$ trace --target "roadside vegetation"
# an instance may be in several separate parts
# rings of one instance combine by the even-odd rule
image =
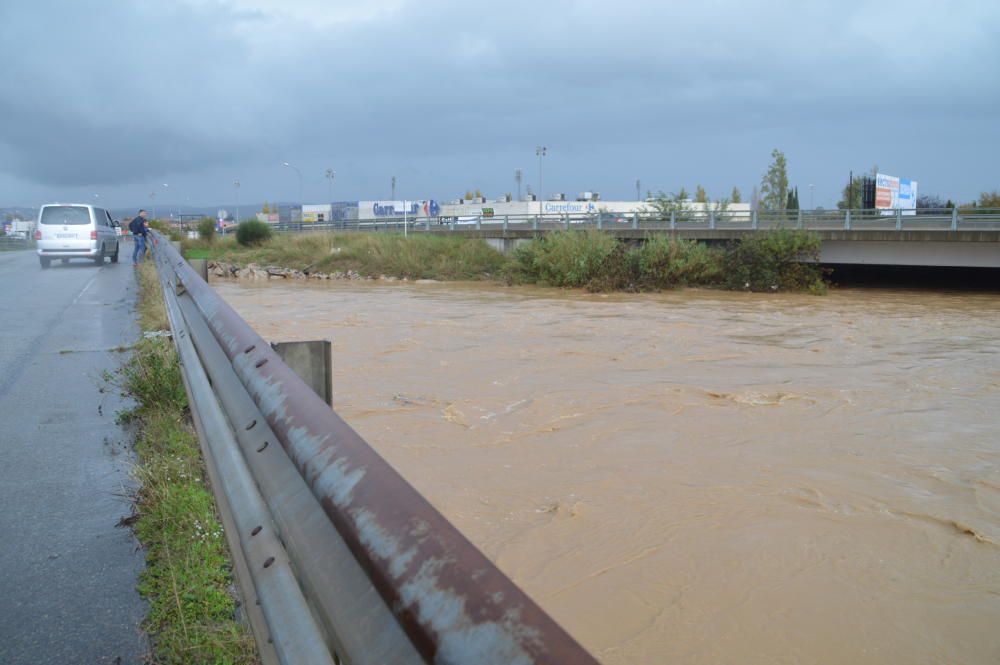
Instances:
[[[631,246],[599,231],[564,231],[547,234],[522,245],[507,257],[480,240],[424,235],[315,233],[275,236],[251,245],[241,245],[233,236],[184,241],[188,258],[205,258],[241,266],[252,264],[326,273],[354,271],[364,276],[449,280],[498,280],[506,283],[578,288],[594,291],[654,291],[692,286],[766,292],[781,291],[826,292],[822,268],[817,264],[820,242],[816,233],[789,229],[758,233],[722,247],[659,235]]]
[[[248,628],[237,619],[230,559],[206,475],[198,440],[192,425],[176,352],[169,338],[155,337],[141,340],[117,376],[106,377],[136,401],[135,408],[119,416],[136,427],[137,478],[140,483],[133,516],[129,521],[146,552],[146,567],[140,578],[139,590],[150,606],[144,625],[153,647],[153,662],[170,664],[207,663],[240,665],[258,662],[254,642]],[[140,326],[146,331],[167,329],[168,324],[154,265],[148,261],[140,266]]]

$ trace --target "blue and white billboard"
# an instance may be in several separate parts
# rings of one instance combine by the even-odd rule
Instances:
[[[914,215],[916,210],[917,192],[918,185],[916,181],[883,174],[876,173],[876,192],[875,205],[876,209],[883,210],[883,214],[894,214],[894,210],[902,210],[903,214]]]

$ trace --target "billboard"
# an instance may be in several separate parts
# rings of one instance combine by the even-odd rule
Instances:
[[[914,215],[916,210],[917,190],[917,181],[900,178],[884,174],[877,173],[875,179],[875,208],[887,211],[903,210],[903,214]],[[882,213],[886,215],[895,213]]]
[[[378,201],[358,201],[358,219],[401,218],[405,216],[416,217],[433,217],[440,214],[440,206],[435,200],[418,200],[394,201],[380,200]]]

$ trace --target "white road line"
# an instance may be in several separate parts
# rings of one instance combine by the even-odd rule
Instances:
[[[100,272],[93,274],[93,276],[87,283],[82,290],[74,299],[70,305],[75,305],[79,300],[86,292],[92,285],[97,278]]]

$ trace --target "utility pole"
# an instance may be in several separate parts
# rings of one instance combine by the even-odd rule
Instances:
[[[538,178],[539,184],[538,188],[539,206],[540,213],[542,210],[542,200],[543,196],[542,191],[542,158],[547,155],[547,148],[544,146],[536,146],[536,156],[538,156],[539,162],[539,167]]]

